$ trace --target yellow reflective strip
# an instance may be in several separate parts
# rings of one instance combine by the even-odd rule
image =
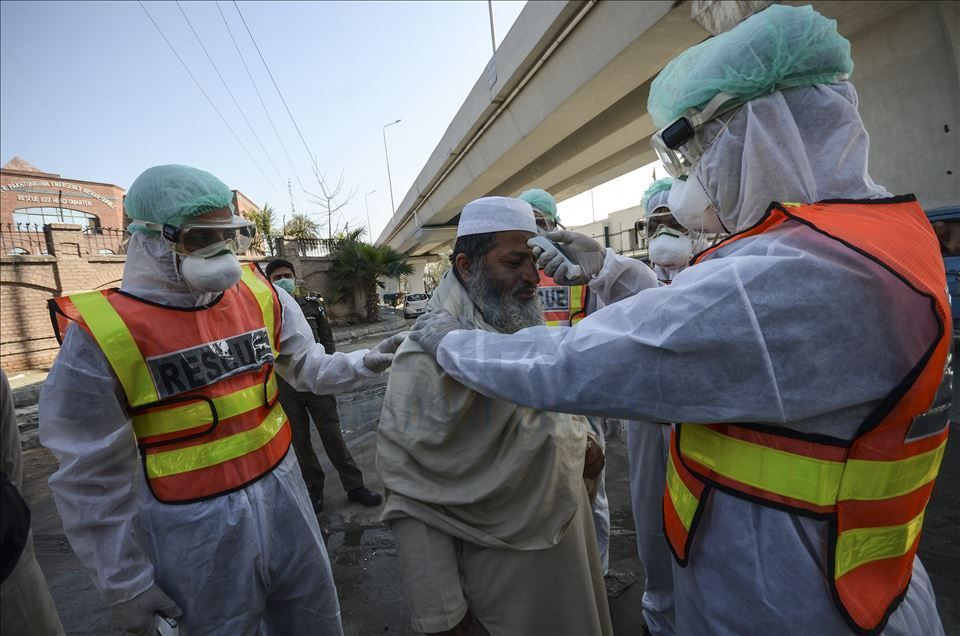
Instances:
[[[142,438],[172,433],[211,424],[213,420],[209,405],[205,401],[200,400],[180,406],[133,416],[133,425],[137,437]],[[212,400],[220,422],[258,407],[264,404],[264,388],[261,383]],[[277,383],[275,375],[271,374],[266,390],[268,399],[272,400],[277,391]]]
[[[740,440],[718,433],[707,427],[691,425],[684,427],[680,440],[682,454],[727,478],[773,493],[821,506],[832,506],[836,502],[845,463],[810,458],[766,447]]]
[[[274,314],[273,292],[264,281],[259,278],[250,267],[245,266],[242,270],[242,275],[241,279],[251,291],[259,304],[267,331],[271,349],[276,359],[278,352],[274,338],[274,327],[275,323]]]
[[[570,310],[571,314],[577,313],[583,309],[583,287],[581,286],[570,287],[570,295],[571,299],[570,306]]]
[[[129,405],[136,406],[158,401],[157,391],[145,361],[131,333],[118,313],[103,294],[98,291],[69,296],[106,357],[124,389]]]
[[[151,478],[167,477],[216,465],[248,454],[264,446],[272,440],[280,430],[287,419],[279,401],[258,427],[211,442],[169,451],[147,454],[146,459],[147,474]]]
[[[945,449],[946,440],[939,447],[922,454],[898,461],[848,460],[839,493],[839,500],[882,500],[907,494],[928,483],[936,478]]]
[[[858,528],[844,532],[838,536],[835,554],[835,578],[839,578],[855,568],[873,561],[900,556],[908,552],[916,540],[922,528],[925,510],[903,525],[869,528]]]
[[[672,457],[668,457],[666,481],[669,494],[674,507],[679,517],[685,528],[689,531],[692,521],[698,505],[698,499],[687,487],[676,471]]]

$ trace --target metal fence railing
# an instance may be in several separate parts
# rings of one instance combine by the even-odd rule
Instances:
[[[83,231],[88,247],[88,252],[92,255],[119,255],[126,254],[126,249],[129,238],[129,234],[126,230],[114,228],[94,227],[87,228]]]
[[[8,223],[0,226],[0,254],[5,255],[44,255],[48,254],[46,241],[42,226],[38,224],[14,223]]]
[[[292,243],[296,245],[296,252],[299,257],[326,257],[332,255],[336,249],[338,242],[336,239],[312,239],[302,238],[293,240],[289,239],[278,239],[283,241],[288,245]],[[278,249],[276,253],[284,253]]]

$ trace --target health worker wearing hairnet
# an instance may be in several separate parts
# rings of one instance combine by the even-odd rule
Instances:
[[[124,201],[132,235],[120,288],[64,296],[50,301],[62,348],[40,393],[39,437],[61,463],[49,482],[69,542],[112,610],[115,626],[125,633],[155,633],[155,613],[175,618],[192,634],[341,633],[340,612],[327,554],[290,441],[290,426],[277,399],[277,373],[296,388],[326,394],[357,388],[386,369],[404,336],[385,341],[372,351],[325,354],[291,295],[271,285],[255,265],[241,265],[235,254],[245,251],[254,235],[252,224],[234,214],[231,189],[207,172],[179,164],[151,167],[135,180]]]
[[[417,340],[438,350],[438,361],[447,373],[479,392],[534,408],[677,423],[672,436],[663,503],[665,533],[674,556],[677,633],[833,633],[942,634],[930,580],[915,554],[925,511],[946,443],[950,388],[947,366],[950,331],[944,272],[935,234],[913,195],[893,196],[868,176],[868,137],[858,113],[849,42],[837,33],[836,24],[807,7],[773,5],[730,30],[685,51],[652,82],[647,110],[661,128],[652,142],[671,176],[688,176],[670,209],[687,229],[732,234],[665,285],[640,289],[641,277],[622,283],[623,258],[577,238],[564,247],[578,262],[579,275],[608,305],[571,328],[532,327],[508,336],[469,330],[439,313],[424,321]]]

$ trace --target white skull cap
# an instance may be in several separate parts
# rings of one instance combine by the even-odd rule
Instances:
[[[481,198],[468,203],[463,209],[460,218],[456,237],[487,233],[510,231],[524,231],[533,234],[538,233],[532,206],[527,202],[515,198],[494,196]]]

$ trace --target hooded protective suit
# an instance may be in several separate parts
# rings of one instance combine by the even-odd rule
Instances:
[[[180,622],[190,634],[254,634],[265,628],[274,633],[341,633],[339,606],[325,546],[292,450],[273,471],[243,488],[195,503],[168,505],[155,499],[145,483],[124,392],[99,346],[86,331],[71,325],[42,391],[39,412],[40,440],[61,462],[49,483],[70,544],[108,603],[114,605],[135,598],[156,583],[184,610]],[[291,296],[281,290],[282,325],[275,371],[298,389],[334,393],[359,387],[376,375],[362,364],[366,351],[328,355],[315,341],[301,310]],[[219,294],[194,292],[180,280],[173,255],[159,237],[136,232],[130,242],[121,290],[149,302],[178,307],[197,307],[217,301]]]
[[[774,230],[720,247],[708,258],[680,273],[670,286],[654,287],[639,265],[608,251],[601,272],[590,285],[609,305],[572,328],[528,328],[510,336],[472,331],[452,331],[439,343],[438,360],[447,373],[484,394],[540,409],[666,422],[762,422],[796,431],[852,439],[861,423],[916,364],[938,329],[926,300],[918,302],[881,266],[793,220]],[[850,630],[835,605],[827,577],[828,523],[792,514],[717,492],[706,505],[687,568],[674,567],[678,633],[757,633],[778,631],[787,625],[796,633],[846,633]],[[704,136],[712,142],[693,174],[719,209],[718,219],[729,231],[741,230],[758,221],[772,200],[878,199],[889,195],[867,175],[868,138],[856,109],[856,92],[848,82],[782,90],[746,103],[727,124],[709,123]],[[906,596],[884,627],[887,634],[943,633],[928,576],[917,558]]]

